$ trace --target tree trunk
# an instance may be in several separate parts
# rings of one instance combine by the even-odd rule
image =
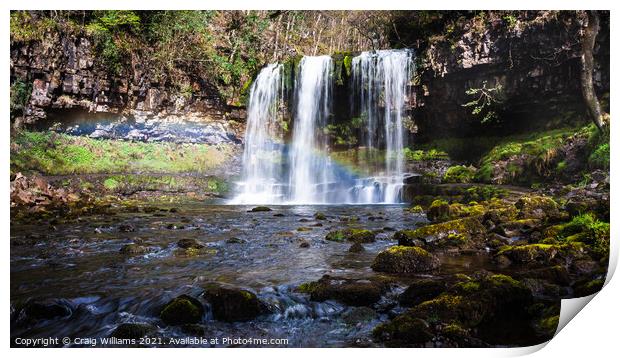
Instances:
[[[600,105],[596,95],[593,82],[594,62],[593,51],[596,37],[599,31],[599,14],[595,11],[586,11],[586,17],[587,23],[583,30],[582,41],[582,51],[581,58],[582,68],[581,75],[582,93],[591,117],[596,126],[602,131],[604,124],[603,117]]]

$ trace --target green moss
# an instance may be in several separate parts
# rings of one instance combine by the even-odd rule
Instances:
[[[425,242],[430,236],[432,244],[440,246],[445,245],[465,244],[471,238],[477,234],[484,231],[484,228],[477,217],[466,217],[468,218],[459,219],[431,225],[424,226],[413,230],[402,230],[395,233],[394,238],[398,240],[400,245],[414,245],[417,240]]]
[[[119,182],[113,178],[109,178],[105,180],[103,184],[105,188],[109,190],[113,190],[117,188],[119,186]]]
[[[406,160],[411,161],[419,161],[442,160],[448,160],[450,159],[447,153],[439,150],[434,149],[424,150],[413,150],[409,148],[404,148],[403,153]]]
[[[474,177],[476,172],[475,168],[461,165],[453,166],[448,168],[445,174],[444,173],[443,181],[449,183],[468,183],[472,181]]]
[[[221,165],[232,155],[232,148],[226,145],[214,146],[198,144],[126,142],[118,140],[97,140],[85,137],[77,137],[51,132],[33,132],[21,131],[13,139],[14,145],[11,150],[11,172],[39,172],[49,175],[112,173],[122,172],[169,173],[204,172]]]

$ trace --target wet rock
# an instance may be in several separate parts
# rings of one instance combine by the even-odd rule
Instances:
[[[122,323],[112,332],[110,336],[121,339],[138,339],[147,336],[152,335],[157,330],[156,327],[148,324],[140,323]]]
[[[168,302],[163,308],[160,313],[160,317],[167,325],[179,325],[197,323],[201,321],[204,313],[204,309],[201,302],[191,296],[185,295],[181,295]]]
[[[578,275],[586,275],[591,274],[600,269],[599,263],[593,260],[577,260],[572,262],[570,267],[572,272]]]
[[[442,282],[434,280],[420,280],[411,284],[399,297],[399,301],[402,305],[412,307],[410,306],[415,306],[425,301],[433,299],[446,290],[446,285]]]
[[[543,267],[538,269],[534,269],[524,272],[519,276],[531,278],[540,279],[553,283],[561,285],[567,285],[571,282],[568,271],[565,266],[561,265],[556,265],[549,267]]]
[[[540,226],[540,221],[536,219],[521,219],[500,224],[495,231],[501,235],[505,237],[517,237],[529,232],[536,228]]]
[[[272,215],[275,217],[282,217],[286,216],[282,213],[276,213]]]
[[[511,263],[523,265],[528,264],[530,265],[535,264],[542,265],[547,267],[551,265],[560,264],[566,264],[575,260],[583,257],[585,252],[583,244],[576,242],[571,242],[564,244],[534,244],[515,246],[505,246],[495,255],[499,256],[503,255],[510,259]]]
[[[350,229],[330,231],[326,236],[326,240],[331,241],[342,242],[346,240],[349,241],[363,243],[370,243],[375,241],[375,233],[369,230],[361,229]]]
[[[187,238],[183,238],[185,239],[182,239],[177,242],[177,246],[180,248],[187,249],[203,249],[204,245],[200,244],[196,239]]]
[[[62,317],[69,317],[72,313],[72,309],[70,304],[67,300],[51,299],[45,299],[43,300],[36,300],[30,301],[24,306],[23,311],[27,319],[40,320],[44,320]]]
[[[422,319],[414,317],[410,315],[403,314],[398,316],[391,321],[377,326],[373,331],[373,335],[377,340],[385,342],[391,347],[402,347],[423,344],[430,341],[434,336],[428,323]]]
[[[232,237],[228,239],[227,238],[226,243],[231,244],[241,244],[246,243],[246,241],[242,239],[236,237]]]
[[[320,212],[316,212],[314,215],[314,218],[317,220],[326,220],[326,215],[324,213]]]
[[[121,246],[120,253],[128,255],[137,255],[146,253],[149,250],[145,247],[134,243],[130,244],[127,244],[122,247]]]
[[[396,232],[393,238],[398,241],[401,246],[427,246],[438,248],[454,247],[467,248],[482,248],[486,230],[478,217],[469,217],[467,218],[459,219],[431,225],[427,225],[413,230],[401,230]]]
[[[393,273],[413,273],[430,271],[438,268],[440,264],[439,259],[425,250],[419,247],[395,246],[381,252],[374,260],[371,266],[374,271]]]
[[[298,226],[297,231],[302,232],[312,231],[312,228],[308,227],[299,227]]]
[[[185,228],[185,226],[183,225],[171,223],[167,225],[166,228],[170,230],[180,230]]]
[[[389,287],[389,283],[375,280],[352,279],[340,278],[325,275],[317,281],[302,284],[298,289],[299,291],[310,295],[311,300],[316,301],[323,301],[331,299],[339,301],[352,306],[368,306],[373,304],[380,300],[382,295]]]
[[[208,300],[211,305],[213,313],[215,319],[228,322],[239,321],[247,321],[253,319],[262,313],[262,304],[254,293],[246,290],[240,289],[223,287],[216,284],[211,284],[206,286],[203,295]]]
[[[591,295],[598,292],[603,288],[605,279],[600,278],[602,279],[585,280],[575,283],[573,287],[574,293],[573,297],[583,297]]]
[[[310,247],[310,243],[308,241],[304,240],[302,240],[299,246],[299,247],[303,248],[307,248]]]
[[[552,198],[544,196],[522,196],[515,204],[515,206],[519,211],[518,217],[523,219],[530,218],[544,220],[556,220],[566,217],[560,211],[557,203]]]
[[[349,325],[356,325],[360,323],[369,322],[376,318],[377,314],[373,309],[366,307],[353,307],[342,314],[342,318],[345,323]]]
[[[258,206],[253,208],[248,212],[265,212],[272,211],[272,209],[268,207],[264,206]]]
[[[356,241],[348,250],[348,252],[355,253],[365,252],[366,251],[364,247],[361,243],[357,242]]]
[[[135,232],[136,230],[134,226],[130,224],[121,224],[120,226],[119,224],[118,231],[121,232]]]

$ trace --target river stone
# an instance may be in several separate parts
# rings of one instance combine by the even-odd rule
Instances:
[[[53,319],[53,318],[70,316],[73,313],[69,303],[65,300],[51,299],[45,299],[43,300],[37,300],[28,302],[25,306],[23,310],[26,316],[26,317],[37,320]]]
[[[446,289],[445,284],[439,281],[433,280],[420,280],[411,284],[399,297],[399,302],[404,306],[413,307],[425,301],[435,298]]]
[[[247,321],[252,319],[259,315],[262,311],[262,307],[261,303],[255,294],[247,290],[223,287],[216,284],[211,284],[206,286],[203,295],[211,305],[214,318],[221,321],[233,322],[236,321]]]
[[[183,239],[182,239],[177,242],[177,246],[184,249],[201,249],[205,247],[197,241],[197,240],[189,238],[185,238]]]
[[[130,255],[136,255],[145,253],[149,250],[143,246],[137,244],[131,243],[133,244],[127,244],[125,245],[120,249],[120,253]]]
[[[200,322],[204,313],[204,309],[201,302],[190,296],[186,295],[182,295],[175,298],[166,304],[161,311],[160,316],[165,323],[171,325],[180,325]]]
[[[377,317],[377,313],[372,309],[368,307],[352,307],[344,313],[343,312],[342,317],[343,321],[349,325],[357,325],[358,323],[367,322],[371,321]]]
[[[393,273],[413,273],[430,271],[438,268],[440,264],[439,259],[425,250],[419,247],[395,246],[379,253],[372,263],[371,268],[375,271]]]
[[[364,247],[361,243],[357,242],[356,241],[348,250],[348,252],[354,253],[358,253],[366,251]]]
[[[156,331],[156,327],[148,324],[140,323],[122,323],[112,332],[110,336],[121,339],[138,339],[151,334]]]
[[[258,206],[253,208],[248,212],[265,212],[272,211],[272,209],[268,207],[264,206]]]
[[[382,295],[390,286],[385,282],[360,279],[352,279],[333,277],[325,274],[319,281],[304,283],[297,289],[302,292],[310,295],[310,299],[314,301],[323,301],[331,299],[339,301],[351,306],[369,306],[380,300]]]

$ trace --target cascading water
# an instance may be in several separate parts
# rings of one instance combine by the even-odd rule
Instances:
[[[330,56],[320,56],[316,57],[303,57],[300,63],[298,81],[296,81],[296,104],[295,119],[290,154],[290,176],[289,180],[290,190],[289,202],[303,204],[313,204],[326,203],[330,201],[328,197],[330,182],[334,180],[332,172],[331,163],[326,155],[327,144],[322,134],[317,132],[317,128],[321,130],[326,126],[331,96],[331,75],[333,63]]]
[[[386,203],[394,203],[399,201],[399,195],[402,188],[404,169],[404,144],[403,119],[406,100],[408,96],[407,90],[413,67],[413,54],[411,50],[382,50],[374,52],[364,52],[359,56],[355,57],[352,62],[352,72],[353,88],[359,97],[360,115],[366,122],[366,149],[371,156],[378,149],[383,140],[385,151],[385,160],[384,177],[380,177],[375,181],[369,181],[375,187],[383,187],[382,194],[382,201]],[[378,129],[380,121],[383,121],[383,137]],[[361,191],[374,190],[362,186]]]
[[[376,176],[365,178],[358,178],[333,162],[330,157],[328,148],[329,144],[324,131],[331,113],[333,60],[328,56],[305,56],[300,62],[295,79],[295,108],[293,118],[292,140],[287,147],[275,140],[272,128],[278,127],[280,104],[283,100],[281,65],[269,65],[260,72],[251,89],[250,96],[243,162],[243,181],[239,184],[238,195],[230,202],[237,204],[344,204],[399,203],[404,174],[403,157],[404,142],[403,121],[408,85],[412,69],[412,52],[408,50],[385,50],[374,52],[365,52],[352,60],[352,71],[355,102],[360,104],[359,112],[366,125],[363,141],[369,151],[385,150],[385,165],[381,168],[375,168]]]
[[[280,182],[281,178],[279,164],[282,154],[282,144],[276,143],[272,134],[273,124],[277,122],[281,99],[282,66],[277,64],[271,64],[261,70],[251,88],[250,93],[243,159],[243,182],[239,183],[238,195],[232,201],[237,204],[267,204],[281,201],[283,196],[283,187]]]

